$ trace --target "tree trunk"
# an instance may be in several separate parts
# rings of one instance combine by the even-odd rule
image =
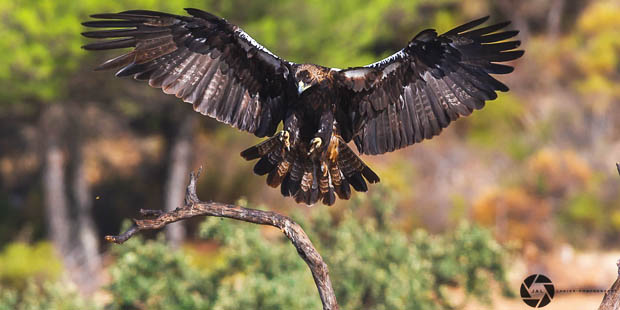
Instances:
[[[527,5],[527,3],[522,3],[518,1],[510,0],[498,0],[497,3],[498,7],[502,13],[512,20],[515,29],[519,29],[519,36],[522,42],[528,42],[530,35],[530,27],[528,23],[527,18],[520,13],[521,10],[520,5]]]
[[[547,23],[548,33],[551,38],[555,39],[559,36],[561,28],[561,23],[565,4],[565,0],[552,0],[547,18]]]
[[[81,290],[85,292],[91,292],[98,288],[99,284],[99,273],[101,266],[101,259],[99,253],[99,243],[95,224],[92,215],[92,194],[90,190],[90,185],[87,180],[85,163],[83,151],[83,139],[80,135],[81,130],[80,121],[78,120],[74,123],[77,125],[76,136],[71,137],[72,172],[72,188],[73,200],[76,212],[76,221],[77,239],[78,245],[75,251],[77,252],[79,263],[79,276],[76,280],[80,285]]]
[[[188,115],[182,119],[177,132],[173,139],[170,150],[168,176],[165,186],[165,196],[164,198],[166,211],[171,211],[183,205],[183,201],[185,193],[185,179],[190,171],[190,166],[193,159],[193,141],[197,120],[193,115]],[[185,239],[185,230],[183,223],[179,222],[166,226],[166,235],[170,246],[177,249]]]
[[[64,121],[64,117],[62,107],[57,105],[53,105],[46,108],[41,117],[41,124],[40,128],[43,141],[43,186],[46,220],[49,237],[57,250],[60,257],[65,261],[65,265],[70,264],[66,259],[71,249],[69,237],[71,224],[68,209],[68,200],[66,194],[64,162],[65,164],[65,156],[60,145],[62,128]]]

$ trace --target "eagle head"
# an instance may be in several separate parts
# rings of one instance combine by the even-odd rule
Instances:
[[[309,64],[304,64],[299,66],[298,66],[295,74],[295,78],[297,82],[298,94],[300,95],[306,90],[326,80],[329,71],[324,68],[315,65]]]

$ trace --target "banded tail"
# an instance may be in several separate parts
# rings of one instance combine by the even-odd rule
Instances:
[[[308,205],[312,205],[320,200],[323,204],[331,206],[335,203],[337,195],[340,199],[348,200],[351,196],[351,185],[357,192],[365,192],[369,189],[366,182],[375,183],[380,181],[379,177],[356,155],[340,137],[332,136],[330,144],[325,154],[321,159],[320,163],[313,163],[306,150],[293,146],[288,151],[278,134],[266,140],[245,150],[240,155],[247,160],[259,159],[254,168],[254,172],[259,175],[267,175],[267,185],[276,188],[280,186],[282,195],[286,197],[292,196],[298,203],[302,202]]]

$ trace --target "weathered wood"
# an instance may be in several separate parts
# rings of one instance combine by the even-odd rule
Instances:
[[[617,262],[618,270],[618,277],[611,287],[611,288],[606,291],[603,299],[599,307],[599,310],[616,310],[620,309],[620,258]],[[620,163],[616,163],[616,167],[620,175]]]
[[[273,226],[281,230],[294,245],[300,257],[306,262],[312,274],[322,302],[324,310],[334,310],[339,309],[329,275],[328,267],[302,228],[289,217],[274,212],[251,209],[217,202],[203,202],[198,199],[196,192],[196,182],[201,170],[200,168],[196,173],[192,171],[186,193],[184,206],[168,212],[153,210],[140,210],[142,216],[147,218],[134,220],[134,224],[125,232],[117,236],[106,236],[107,241],[120,244],[126,241],[139,231],[146,230],[160,229],[168,224],[182,220],[199,216],[206,216],[223,217],[256,224]]]
[[[619,276],[613,284],[610,289],[606,291],[603,299],[599,307],[599,310],[616,310],[620,309],[620,259],[617,263],[618,269],[618,274]],[[620,172],[620,164],[618,164],[619,174]]]

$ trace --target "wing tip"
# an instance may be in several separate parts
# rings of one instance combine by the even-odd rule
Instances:
[[[525,53],[525,50],[513,50],[515,51],[510,51],[514,53],[515,57],[515,58],[511,60],[515,60],[522,57]]]
[[[506,27],[512,24],[512,21],[508,20],[506,21],[501,22],[494,24],[501,29]]]
[[[473,22],[480,24],[481,24],[489,20],[490,19],[490,15],[485,15],[487,16],[484,16],[469,23],[475,23]]]
[[[195,17],[202,18],[208,21],[221,21],[222,19],[213,14],[210,13],[199,9],[193,8],[184,8],[185,11],[189,14]]]
[[[465,23],[450,30],[443,35],[451,35],[458,34],[476,27],[482,24],[487,21],[490,17],[490,15],[485,16]]]

